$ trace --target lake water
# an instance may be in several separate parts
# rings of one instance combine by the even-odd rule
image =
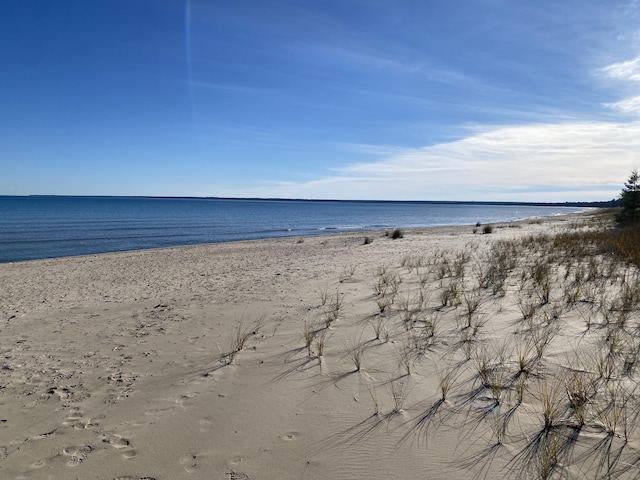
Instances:
[[[362,230],[490,223],[575,212],[584,209],[573,207],[556,207],[466,204],[436,204],[415,202],[291,201],[105,197],[20,197],[0,196],[0,263],[35,259],[196,244]]]

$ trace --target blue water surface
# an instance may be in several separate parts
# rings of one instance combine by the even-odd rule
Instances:
[[[185,245],[375,229],[474,224],[479,221],[484,224],[581,211],[576,207],[520,206],[511,205],[441,204],[409,202],[302,201],[106,197],[22,197],[0,196],[0,263],[47,258]]]

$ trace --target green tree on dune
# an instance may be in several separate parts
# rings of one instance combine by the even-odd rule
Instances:
[[[624,187],[621,193],[622,212],[620,216],[620,221],[634,221],[640,219],[640,175],[636,167],[631,173],[628,179],[625,183]]]

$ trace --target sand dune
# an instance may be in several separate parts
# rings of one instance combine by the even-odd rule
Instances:
[[[577,215],[497,226],[490,235],[473,234],[472,227],[417,229],[394,241],[382,232],[370,232],[371,244],[363,245],[364,234],[306,237],[109,254],[0,265],[0,317],[2,321],[0,387],[0,478],[194,479],[581,478],[636,478],[640,463],[633,351],[637,357],[638,303],[620,307],[625,286],[637,285],[637,271],[597,257],[597,271],[590,277],[588,260],[562,261],[542,243],[523,247],[522,238],[559,233],[590,219]]]

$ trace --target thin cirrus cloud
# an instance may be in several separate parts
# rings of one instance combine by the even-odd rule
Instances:
[[[637,89],[640,81],[640,56],[633,59],[623,62],[613,64],[601,69],[601,73],[610,78],[630,84],[632,89]],[[619,101],[605,104],[606,107],[613,109],[627,115],[636,115],[640,114],[640,95],[635,95],[623,99]]]
[[[302,46],[295,47],[298,52],[313,53],[312,57],[316,60],[320,59],[333,65],[341,65],[344,69],[355,70],[382,70],[387,73],[410,74],[415,74],[436,82],[448,84],[470,83],[474,80],[454,69],[445,67],[441,65],[429,64],[413,61],[400,60],[390,55],[385,55],[379,52],[375,53],[334,46],[312,45],[304,45],[304,51]]]
[[[616,110],[624,114],[631,115],[640,115],[640,96],[636,96],[634,97],[630,97],[617,102],[604,104],[610,108]]]
[[[607,76],[623,80],[640,81],[640,56],[633,59],[623,62],[613,64],[603,68],[600,70]]]

